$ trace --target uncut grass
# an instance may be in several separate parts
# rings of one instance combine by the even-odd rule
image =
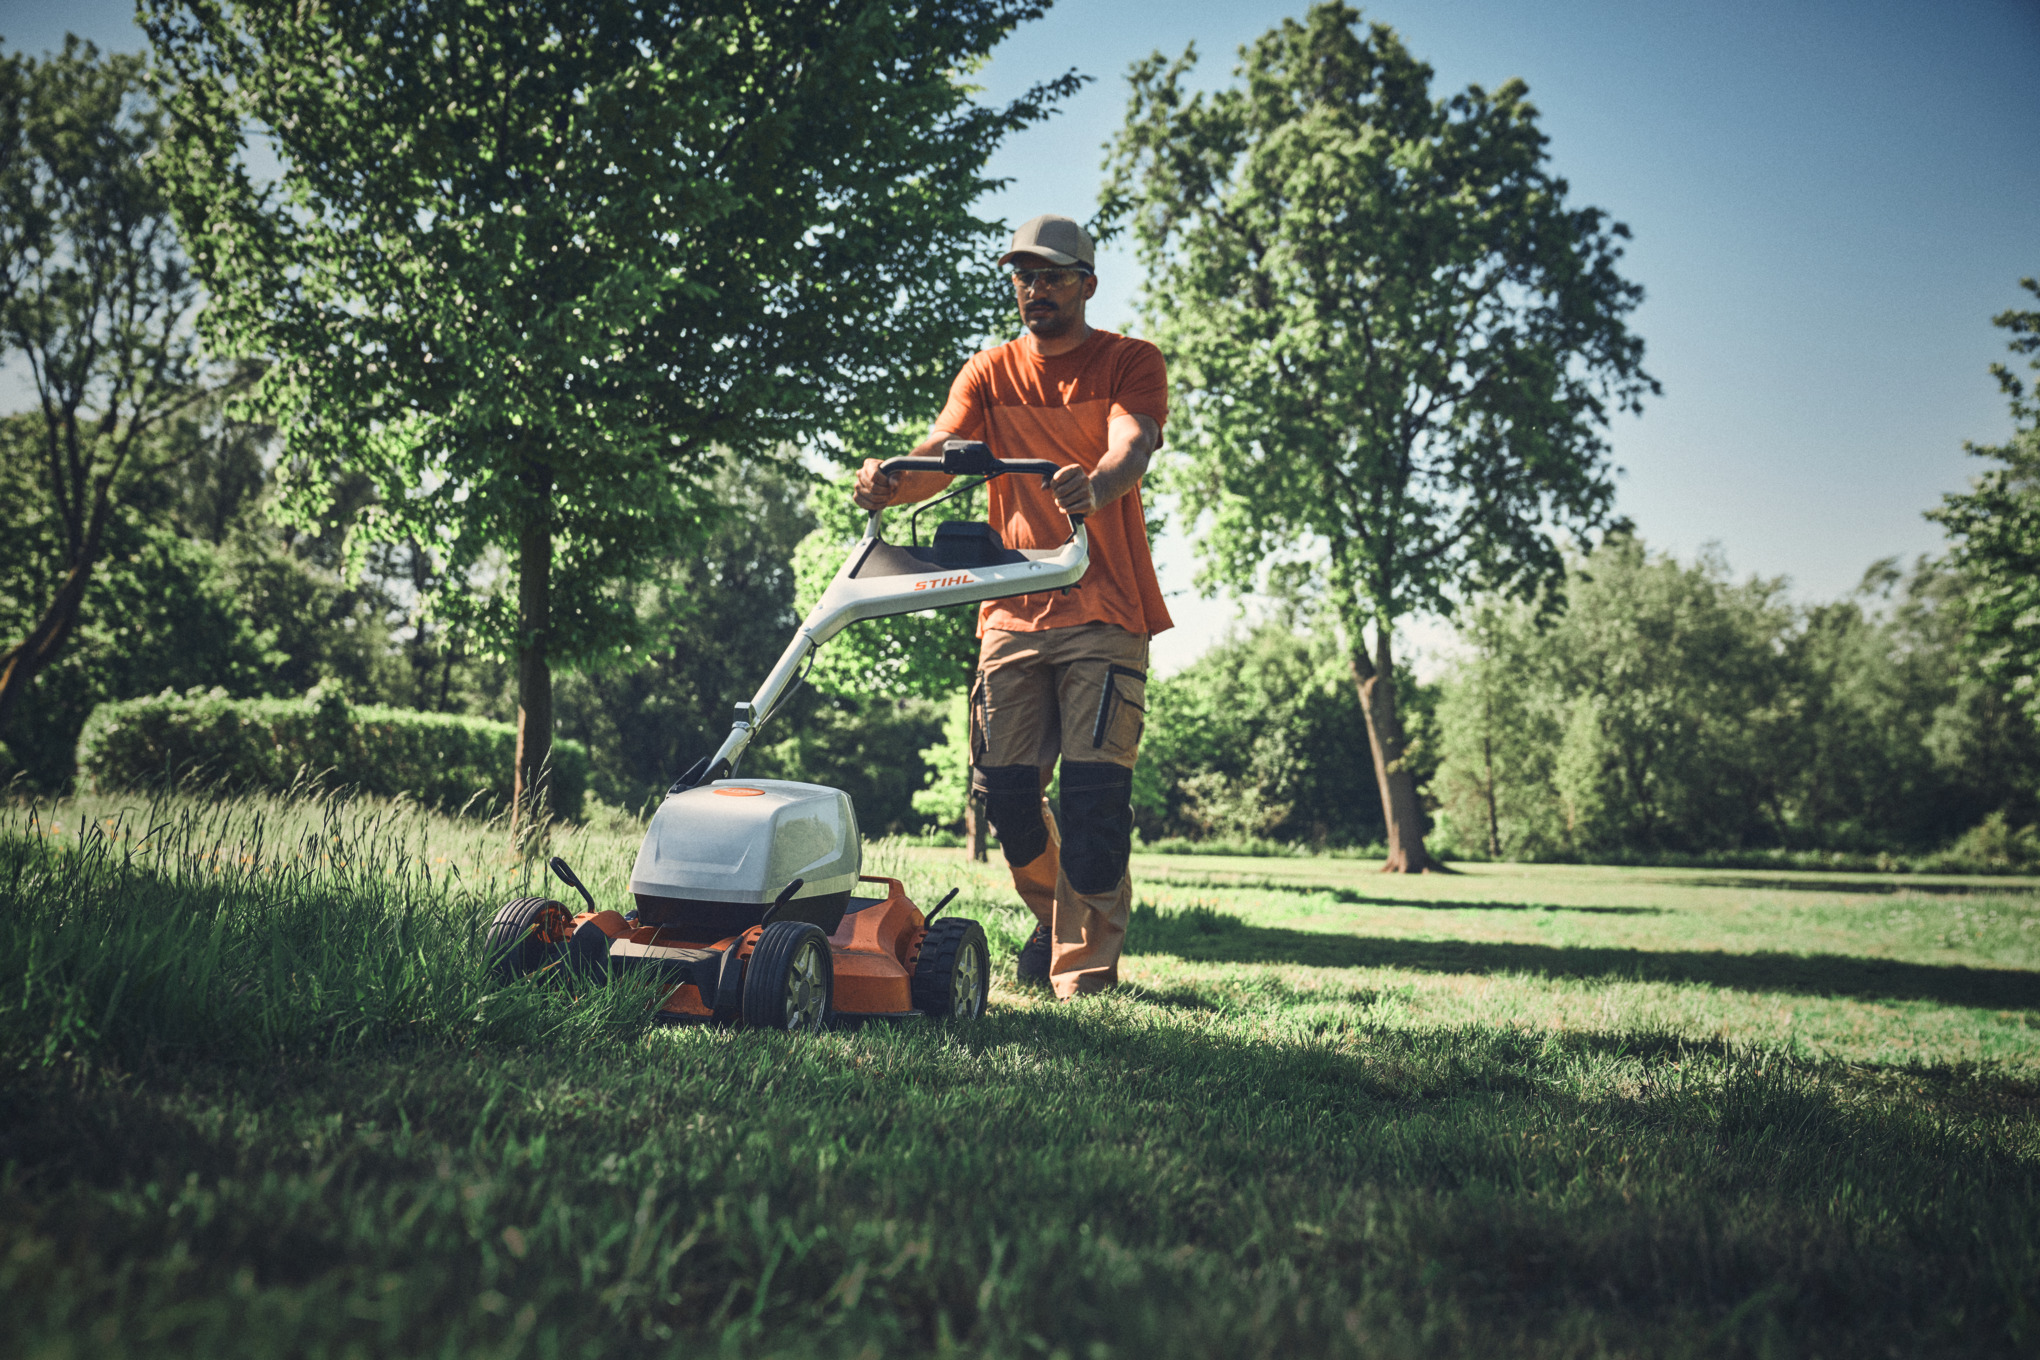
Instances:
[[[1759,985],[1453,967],[1415,957],[1299,959],[1300,946],[1400,939],[1274,888],[1233,912],[1206,886],[1154,887],[1138,920],[1126,994],[1062,1008],[1001,989],[995,1014],[972,1027],[874,1026],[804,1042],[704,1028],[646,1029],[639,997],[491,987],[474,944],[475,924],[527,874],[493,832],[372,805],[328,801],[49,809],[0,836],[8,925],[0,1263],[9,1351],[27,1354],[1153,1354],[1706,1354],[2031,1352],[2040,1264],[2035,1090],[2025,1065],[1931,1057],[1886,1064],[1705,1032],[1718,1014],[1648,1018],[1649,1006],[1716,991],[1776,1003]],[[1007,949],[1021,926],[987,871],[881,846],[872,869],[960,884]],[[1932,950],[1887,917],[1864,926],[1864,950]],[[597,864],[635,848],[621,828],[567,845]],[[317,1022],[279,1014],[309,993]],[[1253,930],[1285,930],[1276,960]]]

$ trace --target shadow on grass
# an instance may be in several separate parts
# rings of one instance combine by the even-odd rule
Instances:
[[[1616,978],[1641,981],[1705,984],[1742,991],[1893,1000],[1921,1000],[1993,1010],[2040,1010],[2040,972],[1943,966],[1834,955],[1740,954],[1712,951],[1657,951],[1494,942],[1406,940],[1333,934],[1251,925],[1233,916],[1198,908],[1166,915],[1140,907],[1128,933],[1134,952],[1175,954],[1189,961],[1224,963],[1281,963],[1330,968],[1391,967],[1444,974],[1522,973],[1557,978]]]
[[[1548,904],[1433,900],[1421,901],[1369,896],[1346,889],[1337,889],[1331,894],[1342,904],[1409,908],[1425,910],[1531,911],[1630,916],[1652,916],[1665,914],[1663,908],[1640,906],[1577,906]]]
[[[1339,904],[1404,908],[1435,911],[1540,911],[1627,916],[1652,916],[1665,914],[1663,908],[1643,906],[1577,906],[1552,904],[1455,900],[1416,900],[1370,895],[1352,889],[1282,878],[1212,878],[1207,876],[1194,879],[1159,878],[1154,882],[1173,888],[1206,888],[1231,891],[1280,891],[1307,897],[1328,897]]]
[[[1636,881],[1685,887],[1828,893],[1846,895],[1883,895],[1912,894],[1942,896],[1990,895],[1995,896],[2031,895],[2034,890],[2028,882],[2007,882],[2002,884],[1926,883],[1900,878],[1872,881],[1819,878],[1752,876],[1708,876],[1643,878]]]

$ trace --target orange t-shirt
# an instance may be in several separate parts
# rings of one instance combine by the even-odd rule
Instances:
[[[1108,449],[1108,424],[1122,414],[1146,415],[1162,425],[1167,415],[1167,377],[1162,353],[1151,343],[1098,329],[1074,352],[1042,357],[1028,335],[972,356],[956,379],[935,427],[959,438],[983,441],[1001,459],[1044,459],[1094,470]],[[1138,486],[1087,518],[1090,566],[1075,587],[986,602],[981,607],[979,628],[1026,632],[1105,621],[1137,634],[1152,635],[1172,627],[1154,569]],[[1009,548],[1053,548],[1068,538],[1068,521],[1040,478],[1007,475],[990,482],[989,520]]]

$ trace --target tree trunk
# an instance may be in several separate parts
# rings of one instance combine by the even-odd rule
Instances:
[[[15,713],[37,675],[57,659],[76,624],[97,556],[98,542],[89,542],[81,559],[71,567],[56,594],[28,635],[0,657],[0,735],[8,731]]]
[[[519,701],[518,706],[512,828],[514,837],[542,828],[549,819],[552,732],[554,724],[552,682],[548,651],[550,627],[550,581],[553,553],[550,518],[551,470],[540,467],[526,475],[530,496],[519,538],[519,644],[517,654]]]
[[[970,706],[974,699],[978,673],[975,656],[966,671],[966,768],[965,772],[966,802],[964,813],[965,833],[970,860],[985,863],[988,858],[986,825],[983,798],[974,785],[971,774],[975,753],[971,746],[974,724]]]
[[[982,794],[971,788],[967,795],[965,814],[966,834],[970,859],[976,862],[988,862],[988,843]]]
[[[1411,773],[1404,765],[1408,744],[1398,716],[1393,681],[1393,663],[1387,627],[1377,630],[1376,655],[1371,658],[1366,654],[1359,628],[1355,628],[1349,658],[1360,702],[1366,719],[1387,832],[1388,853],[1383,872],[1421,872],[1444,871],[1444,865],[1432,858],[1423,843],[1423,814]]]
[[[1492,749],[1493,741],[1491,732],[1483,732],[1484,789],[1488,826],[1487,848],[1491,859],[1499,862],[1502,855]]]

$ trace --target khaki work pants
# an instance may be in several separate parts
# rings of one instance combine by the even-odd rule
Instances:
[[[1060,999],[1114,987],[1133,899],[1127,863],[1131,832],[1130,781],[1144,724],[1149,639],[1114,626],[1100,623],[1032,632],[985,631],[981,645],[978,680],[972,696],[974,785],[986,798],[1019,894],[1051,936],[1050,982]],[[1059,827],[1045,799],[1059,758],[1063,766],[1063,825]]]

